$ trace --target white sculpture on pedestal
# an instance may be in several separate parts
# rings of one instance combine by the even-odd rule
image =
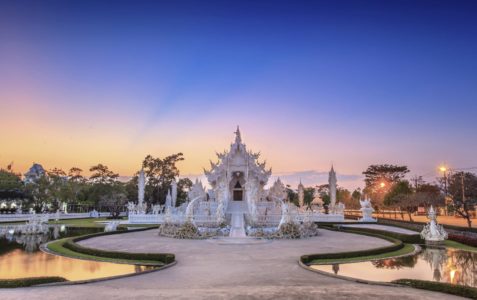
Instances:
[[[106,224],[104,230],[106,232],[116,231],[118,226],[120,223],[120,221],[111,221],[107,223]]]
[[[166,198],[165,204],[166,208],[169,207],[173,206],[172,205],[172,198],[170,190],[169,190],[167,195]]]
[[[176,207],[177,199],[177,182],[174,180],[173,179],[171,186],[171,191],[172,203],[172,207]]]
[[[360,200],[361,209],[360,209],[362,213],[362,218],[358,221],[363,222],[377,222],[377,220],[372,217],[372,212],[373,214],[374,210],[371,203],[369,199],[363,199],[365,200]]]
[[[144,214],[147,210],[147,206],[144,202],[145,184],[145,176],[144,169],[142,168],[138,176],[138,203],[136,207],[136,213],[140,214]]]
[[[172,222],[172,220],[171,207],[166,206],[164,219],[164,223],[167,224],[171,224]]]
[[[431,206],[428,212],[428,215],[429,223],[425,225],[421,233],[420,234],[422,238],[426,240],[426,242],[441,242],[447,239],[448,235],[446,231],[444,230],[443,226],[438,224],[436,220],[437,216],[433,206]]]

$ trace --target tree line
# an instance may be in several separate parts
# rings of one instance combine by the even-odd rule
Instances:
[[[100,163],[89,168],[90,176],[84,176],[81,168],[73,167],[66,171],[59,168],[55,168],[46,171],[31,182],[26,183],[21,180],[21,174],[16,174],[9,168],[0,170],[0,199],[22,199],[23,208],[31,207],[37,212],[49,211],[53,212],[61,208],[61,203],[67,203],[69,207],[82,206],[99,209],[104,208],[109,209],[113,215],[118,215],[128,201],[138,201],[138,172],[125,182],[119,180],[119,174],[113,171],[106,165]],[[180,174],[177,163],[184,160],[182,152],[164,158],[154,157],[150,155],[146,156],[142,163],[146,177],[145,202],[151,205],[165,203],[165,199],[172,182],[178,178]],[[187,178],[180,178],[177,182],[178,192],[176,204],[180,205],[187,200],[187,193],[193,182]]]

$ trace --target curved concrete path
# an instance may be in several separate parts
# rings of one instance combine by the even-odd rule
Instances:
[[[279,240],[266,243],[247,245],[223,245],[205,240],[180,240],[157,237],[157,229],[140,232],[107,236],[90,239],[80,242],[85,246],[105,249],[138,252],[171,252],[176,254],[178,264],[165,270],[132,277],[81,285],[0,290],[0,299],[88,299],[259,299],[418,299],[461,299],[452,296],[415,289],[362,284],[330,277],[305,270],[297,264],[298,256],[308,253],[357,250],[377,247],[387,245],[386,241],[366,236],[321,230],[319,236],[311,239],[297,240]]]

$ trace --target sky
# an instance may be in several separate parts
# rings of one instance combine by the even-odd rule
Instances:
[[[36,161],[48,169],[78,167],[85,170],[100,162],[126,177],[136,172],[147,154],[160,157],[183,151],[186,160],[178,164],[182,175],[196,176],[216,158],[215,152],[229,148],[236,126],[240,125],[242,136],[249,149],[260,152],[276,176],[293,185],[302,179],[305,185],[321,184],[327,180],[326,172],[334,164],[340,185],[351,188],[363,185],[361,173],[371,164],[387,163],[408,165],[412,175],[422,175],[430,181],[439,176],[437,166],[444,164],[452,168],[468,168],[477,166],[477,140],[475,120],[477,113],[477,1],[200,1],[0,1],[0,168],[14,161],[13,169],[23,173]]]

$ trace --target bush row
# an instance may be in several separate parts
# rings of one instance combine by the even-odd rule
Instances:
[[[445,293],[454,295],[473,299],[477,299],[477,289],[475,288],[447,283],[427,281],[420,280],[406,279],[398,279],[400,280],[391,281],[394,283],[409,286],[415,288]]]
[[[448,234],[448,239],[470,246],[477,247],[477,239],[474,237],[458,234]]]
[[[346,252],[315,254],[302,255],[300,259],[303,264],[308,264],[317,259],[331,259],[350,258],[354,258],[368,256],[377,255],[385,253],[392,252],[402,249],[405,246],[401,240],[391,237],[374,233],[367,232],[363,231],[345,229],[344,232],[359,234],[384,239],[393,243],[393,245],[371,249],[355,251]],[[330,227],[326,229],[334,230],[338,231],[338,229]]]
[[[107,258],[119,259],[134,260],[144,260],[157,261],[162,263],[167,264],[171,263],[175,261],[175,255],[170,253],[134,253],[114,251],[103,250],[85,247],[77,244],[77,242],[91,238],[101,236],[124,233],[120,231],[114,231],[112,232],[106,232],[91,234],[69,239],[62,245],[66,248],[75,252],[95,256]],[[152,228],[140,228],[142,229],[131,230],[134,232],[147,230]]]
[[[376,234],[386,236],[400,240],[405,243],[420,243],[424,242],[420,235],[421,234],[415,233],[417,234],[405,234],[376,229],[368,228],[352,228],[352,230],[360,232],[364,232]],[[343,228],[344,231],[348,230],[348,228]]]
[[[35,285],[51,283],[58,282],[62,282],[69,281],[62,277],[32,277],[30,278],[6,279],[1,279],[0,282],[0,288],[10,288],[27,287]]]
[[[413,225],[418,226],[422,229],[423,226],[427,224],[426,222],[415,222],[417,221],[412,222],[401,220],[390,219],[382,218],[378,218],[378,223],[387,224],[392,224],[392,225],[401,227],[406,228],[410,228],[409,225]],[[464,232],[468,232],[477,233],[477,228],[471,228],[467,227],[442,224],[446,230],[452,230]]]

